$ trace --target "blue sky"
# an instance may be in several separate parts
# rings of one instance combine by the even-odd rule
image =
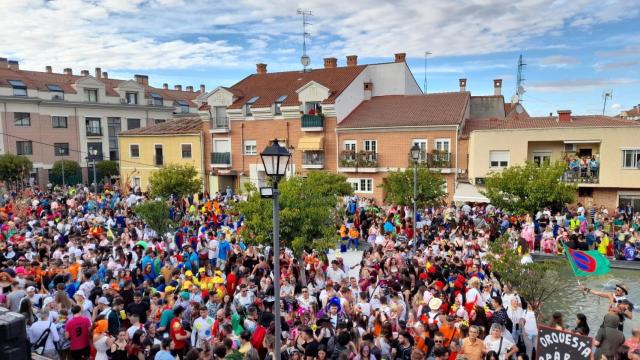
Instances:
[[[358,54],[360,64],[391,61],[395,52],[406,52],[416,79],[422,86],[424,74],[424,51],[430,51],[427,74],[429,92],[458,90],[458,78],[468,78],[467,89],[476,94],[492,94],[494,78],[503,78],[503,92],[508,100],[514,94],[518,55],[523,54],[526,63],[524,104],[531,114],[544,115],[559,109],[571,109],[576,115],[602,112],[602,90],[614,90],[605,113],[611,115],[640,103],[640,9],[636,1],[616,0],[495,0],[415,1],[351,0],[345,3],[326,0],[234,0],[63,0],[0,0],[0,38],[4,39],[0,56],[19,60],[22,68],[40,70],[51,64],[57,72],[68,66],[76,71],[100,67],[113,77],[131,78],[134,73],[148,74],[152,84],[159,86],[163,83],[213,87],[232,84],[253,73],[257,62],[267,63],[270,71],[300,69],[301,21],[296,8],[312,9],[309,49],[313,67],[322,67],[322,57],[337,57],[341,66],[347,54]]]

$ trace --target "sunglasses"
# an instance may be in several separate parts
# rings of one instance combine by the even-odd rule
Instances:
[[[438,339],[434,340],[434,343],[444,343],[444,340],[441,340]]]

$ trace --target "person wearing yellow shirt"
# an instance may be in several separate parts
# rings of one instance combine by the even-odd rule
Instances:
[[[607,254],[607,250],[609,246],[610,240],[607,234],[605,232],[603,236],[601,239],[599,244],[598,245],[598,251],[602,254],[606,256]]]
[[[360,234],[356,226],[352,226],[349,231],[349,247],[353,244],[356,251],[358,249],[359,241]]]

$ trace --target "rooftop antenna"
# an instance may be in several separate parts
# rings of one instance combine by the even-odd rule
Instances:
[[[303,54],[300,60],[303,67],[304,72],[308,71],[307,68],[310,63],[310,58],[307,54],[307,50],[306,45],[307,40],[311,35],[307,30],[307,26],[312,24],[307,21],[308,17],[312,16],[312,10],[305,10],[300,7],[297,11],[297,15],[302,15],[303,35]]]
[[[424,56],[424,92],[426,95],[427,91],[427,62],[428,56],[432,54],[433,53],[429,51],[425,51]]]
[[[603,100],[603,104],[602,115],[604,116],[605,114],[607,99],[612,99],[613,94],[613,90],[611,89],[607,90],[603,90],[602,95]]]
[[[522,54],[519,55],[518,64],[517,80],[516,87],[516,93],[512,99],[512,103],[518,103],[523,101],[523,96],[526,91],[525,90],[523,84],[525,80],[523,76],[524,69],[527,64],[524,62]]]

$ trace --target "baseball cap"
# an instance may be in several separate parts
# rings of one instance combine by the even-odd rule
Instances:
[[[35,293],[36,289],[34,286],[30,286],[25,290],[29,292],[32,291],[34,291]]]
[[[109,305],[109,301],[108,300],[106,297],[100,297],[97,302],[99,304]]]

